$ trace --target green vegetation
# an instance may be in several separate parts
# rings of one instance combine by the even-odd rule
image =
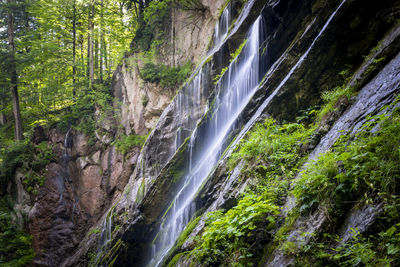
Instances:
[[[271,235],[270,231],[275,228],[276,217],[279,213],[280,208],[267,200],[252,194],[248,194],[240,200],[237,206],[229,210],[225,213],[221,210],[209,213],[209,219],[206,229],[202,236],[202,243],[192,252],[199,261],[206,264],[220,264],[225,265],[232,264],[236,262],[241,263],[249,262],[253,256],[251,248],[251,244],[259,242],[259,236],[265,237]]]
[[[90,236],[94,234],[96,235],[97,234],[101,233],[101,230],[97,228],[91,228],[88,233],[88,236]]]
[[[362,198],[369,203],[373,202],[373,196],[379,192],[380,197],[387,199],[395,192],[398,185],[397,177],[400,173],[400,167],[398,163],[400,160],[400,155],[398,149],[400,145],[400,121],[399,110],[396,110],[393,115],[389,117],[384,115],[374,116],[369,118],[362,131],[358,133],[354,140],[350,140],[350,136],[343,136],[335,145],[334,149],[323,154],[315,161],[309,164],[307,168],[302,174],[301,178],[296,181],[294,188],[294,194],[298,198],[301,211],[310,209],[314,204],[324,205],[333,211],[340,210],[340,206],[347,202]],[[378,123],[381,128],[378,133],[372,133],[371,129],[377,125]]]
[[[45,142],[35,145],[28,141],[19,141],[21,142],[12,143],[8,146],[1,149],[0,152],[0,178],[1,190],[0,195],[4,194],[8,183],[17,168],[20,168],[20,170],[25,177],[23,181],[23,185],[28,192],[37,195],[39,187],[43,185],[46,173],[45,166],[55,159],[53,148]]]
[[[228,70],[228,66],[224,68],[223,68],[220,73],[221,74],[216,75],[214,78],[214,84],[217,84],[219,80],[223,77],[224,73]]]
[[[231,58],[231,61],[237,58],[238,56],[242,51],[248,40],[249,39],[245,39],[241,44],[236,50],[235,52],[230,54]]]
[[[146,62],[141,70],[141,75],[143,80],[154,83],[166,88],[173,87],[177,87],[185,81],[188,77],[192,69],[192,65],[188,60],[184,65],[176,67],[171,67],[161,64],[155,64],[151,62]]]
[[[346,97],[350,103],[351,97],[355,94],[354,89],[355,88],[343,86],[339,86],[331,90],[323,92],[321,96],[322,100],[326,103],[318,114],[317,119],[317,121],[320,121],[328,112],[332,112],[334,109],[335,104],[336,104],[341,97]]]
[[[245,162],[241,176],[243,180],[252,179],[253,181],[236,206],[226,211],[219,210],[208,215],[207,226],[200,240],[192,253],[199,261],[211,264],[218,264],[234,266],[253,265],[262,254],[266,241],[272,239],[272,232],[275,228],[280,212],[280,207],[283,203],[289,187],[289,182],[296,174],[303,163],[305,154],[301,149],[301,144],[306,142],[311,135],[313,128],[308,128],[303,125],[295,123],[280,125],[270,118],[263,123],[257,124],[240,144],[236,152],[231,155],[229,165],[232,170],[241,160]]]
[[[167,267],[175,267],[178,262],[185,254],[186,253],[180,253],[176,254],[168,264]]]
[[[129,135],[121,135],[118,140],[114,140],[113,144],[120,153],[124,155],[130,151],[135,147],[142,147],[147,137],[148,136],[144,136],[133,134]]]
[[[145,194],[145,180],[143,176],[142,181],[139,187],[137,192],[136,199],[135,203],[139,204],[143,199]]]
[[[32,248],[32,237],[19,228],[18,224],[16,224],[15,220],[11,215],[11,207],[9,201],[5,198],[0,198],[0,266],[7,266],[14,267],[25,266],[31,262],[34,258],[35,254]]]
[[[220,210],[210,213],[203,233],[196,241],[196,247],[190,253],[197,261],[211,265],[240,266],[252,266],[266,258],[275,249],[279,248],[286,254],[295,256],[297,266],[390,266],[400,261],[400,239],[399,230],[400,199],[398,195],[400,171],[400,108],[395,109],[391,115],[380,114],[368,117],[361,130],[354,136],[344,133],[331,149],[301,169],[305,162],[308,154],[308,144],[313,143],[322,117],[330,112],[335,112],[334,108],[337,102],[345,95],[348,99],[355,94],[352,88],[338,87],[331,91],[326,92],[322,95],[325,105],[317,112],[318,107],[312,107],[303,112],[297,119],[298,123],[277,124],[273,119],[268,119],[263,123],[256,124],[241,142],[236,150],[230,157],[228,163],[230,170],[234,169],[240,162],[244,163],[241,173],[242,181],[249,180],[247,189],[234,207],[226,211]],[[337,233],[337,227],[355,204],[360,206],[383,203],[383,213],[367,234],[360,234],[357,229],[353,229],[353,237],[344,243]],[[288,240],[288,235],[296,220],[301,216],[312,214],[317,208],[324,210],[328,220],[322,233],[304,233],[295,240]],[[295,207],[284,218],[280,217],[280,209],[288,195],[293,195],[297,201]],[[309,236],[310,242],[303,242],[304,236]],[[392,106],[399,101],[398,97]]]

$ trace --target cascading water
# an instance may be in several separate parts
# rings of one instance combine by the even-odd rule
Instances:
[[[214,47],[217,47],[224,40],[228,33],[230,24],[231,22],[231,2],[228,3],[228,4],[221,15],[220,19],[217,21],[215,26],[214,33]]]
[[[112,208],[106,215],[106,216],[102,224],[101,230],[99,243],[98,244],[96,262],[102,254],[103,251],[107,248],[107,244],[111,241],[112,233]]]
[[[192,119],[192,115],[204,111],[199,109],[204,106],[203,100],[204,80],[203,70],[205,59],[200,65],[201,67],[195,72],[194,76],[189,84],[185,86],[177,96],[177,100],[175,102],[175,109],[177,112],[178,121],[180,121],[180,126],[177,130],[175,142],[175,152],[187,136],[186,133],[195,127],[196,121]],[[231,3],[228,4],[222,13],[220,18],[215,25],[214,34],[214,44],[212,49],[205,58],[206,59],[214,53],[221,45],[228,34],[229,28],[231,21]]]
[[[263,30],[263,21],[261,15],[255,22],[251,28],[247,38],[247,42],[239,56],[234,59],[223,76],[217,83],[215,101],[213,105],[207,109],[210,117],[206,131],[199,135],[197,129],[193,131],[189,144],[190,155],[189,164],[190,171],[186,175],[181,189],[177,194],[173,202],[172,206],[162,220],[159,231],[153,243],[153,254],[148,266],[158,266],[171,248],[176,240],[191,218],[196,209],[195,204],[193,200],[200,186],[206,179],[214,167],[222,153],[224,148],[225,139],[233,128],[236,120],[253,95],[257,88],[260,81],[259,70],[260,52],[259,54],[260,40]],[[202,139],[199,147],[197,139]]]
[[[200,69],[192,80],[182,92],[177,95],[177,99],[175,102],[175,107],[177,119],[180,123],[180,125],[176,132],[175,147],[175,152],[183,142],[187,135],[186,133],[195,127],[196,121],[191,118],[192,115],[203,111],[200,111],[203,104],[202,91],[204,81],[203,78],[203,71],[204,70]]]

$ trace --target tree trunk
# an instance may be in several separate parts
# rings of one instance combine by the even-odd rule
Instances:
[[[100,82],[103,83],[103,66],[104,48],[105,44],[104,37],[104,0],[101,0],[100,19],[100,55],[99,70]]]
[[[98,33],[95,33],[96,37],[94,41],[94,71],[96,74],[96,76],[94,77],[98,78],[99,63],[99,39]]]
[[[94,81],[94,48],[93,50],[94,42],[94,4],[95,3],[91,2],[90,7],[91,11],[89,11],[90,16],[89,25],[89,31],[90,31],[88,35],[91,36],[90,40],[88,44],[89,48],[89,77],[90,83],[89,87],[92,88]]]
[[[73,43],[73,64],[72,68],[73,82],[73,97],[77,96],[76,95],[76,0],[74,0],[73,3]]]
[[[14,55],[15,51],[14,36],[13,15],[11,9],[9,9],[7,18],[8,30],[9,53],[10,61],[9,65],[10,69],[11,93],[12,96],[13,114],[15,122],[15,140],[23,140],[22,129],[22,120],[20,112],[19,100],[18,91],[18,78],[16,68],[15,57]],[[11,6],[12,0],[7,0],[8,5]]]

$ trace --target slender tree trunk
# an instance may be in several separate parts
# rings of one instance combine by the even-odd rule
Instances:
[[[144,0],[139,0],[138,6],[139,12],[139,17],[138,15],[139,21],[139,23],[143,23],[143,19],[144,5]]]
[[[5,86],[1,86],[2,88],[1,100],[2,108],[3,110],[6,106],[6,91]],[[4,113],[2,111],[0,114],[0,125],[4,125],[6,122],[6,117]]]
[[[105,44],[104,37],[104,0],[101,0],[100,19],[100,55],[99,70],[100,82],[103,83],[103,66],[104,48]]]
[[[79,35],[80,53],[80,68],[79,73],[80,73],[79,77],[85,77],[85,67],[84,50],[84,38],[82,34]]]
[[[108,60],[108,55],[107,42],[104,38],[104,52],[103,50],[104,56],[104,70],[106,78],[107,80],[107,78],[106,74],[107,76]]]
[[[96,37],[94,41],[94,73],[96,74],[95,77],[98,78],[99,62],[99,39],[98,33],[96,33]]]
[[[15,58],[14,53],[15,53],[14,34],[13,15],[11,9],[9,9],[8,14],[7,20],[8,28],[8,38],[9,46],[10,64],[9,63],[10,70],[11,92],[12,98],[13,112],[15,123],[15,140],[23,140],[22,129],[22,120],[20,112],[19,98],[18,93],[18,78],[16,68]],[[7,0],[8,5],[10,6],[13,0]]]
[[[109,42],[108,57],[109,66],[108,64],[108,79],[110,79],[111,72],[112,60],[111,51],[112,45],[112,41],[110,38]]]
[[[94,53],[93,49],[94,29],[94,20],[93,22],[94,16],[94,3],[92,2],[90,3],[89,12],[89,20],[88,47],[89,73],[89,79],[90,83],[89,84],[89,88],[92,88],[94,81]]]
[[[76,0],[74,0],[73,3],[73,43],[73,64],[72,68],[73,82],[73,97],[77,96],[76,95]]]
[[[91,41],[91,4],[89,4],[88,9],[88,17],[87,34],[87,59],[86,57],[87,63],[87,70],[86,68],[87,74],[87,78],[90,78],[90,63],[91,45],[90,47]]]

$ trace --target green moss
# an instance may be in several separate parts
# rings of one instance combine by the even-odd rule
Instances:
[[[197,225],[199,222],[201,218],[201,216],[199,216],[196,218],[191,220],[182,232],[178,238],[176,242],[176,245],[178,248],[182,246],[187,239],[190,234],[191,234],[193,230]]]
[[[142,181],[138,189],[135,202],[137,204],[141,202],[144,197],[145,191],[145,180],[143,176]]]
[[[179,253],[178,253],[180,250],[182,246],[186,241],[188,237],[192,232],[199,222],[201,218],[201,216],[195,217],[196,213],[193,217],[195,219],[192,219],[181,233],[178,238],[173,247],[165,258],[165,263],[168,263],[168,266],[174,266],[174,264],[185,254]],[[176,256],[180,254],[182,255],[178,258]]]
[[[234,53],[231,53],[231,62],[238,57],[238,56],[242,51],[248,40],[249,39],[245,39],[241,44],[236,50]]]
[[[97,228],[93,228],[89,230],[88,235],[89,236],[93,235],[94,234],[98,234],[102,231],[101,230]]]
[[[224,68],[223,68],[220,73],[221,74],[216,75],[214,78],[214,84],[217,84],[219,80],[223,77],[224,73],[228,70],[228,66]]]
[[[179,253],[175,255],[172,260],[168,263],[167,267],[172,267],[176,266],[176,265],[179,261],[185,254],[186,253]]]
[[[122,242],[120,238],[107,252],[104,256],[99,257],[98,261],[95,264],[95,266],[99,266],[104,265],[112,267],[118,257],[120,248],[124,245],[123,240]]]
[[[0,200],[0,266],[17,266],[15,267],[23,266],[28,266],[36,255],[32,247],[32,236],[27,234],[26,232],[19,228],[17,223],[14,220],[11,215],[12,213],[11,209],[12,209],[11,203],[3,196]]]
[[[226,0],[224,4],[222,5],[218,11],[218,19],[219,19],[227,6],[231,1],[232,0]]]
[[[118,140],[116,140],[112,143],[120,153],[124,155],[130,151],[135,147],[142,147],[147,137],[146,135],[140,135],[132,134],[130,135],[121,135]]]
[[[187,61],[184,65],[176,67],[171,67],[161,64],[155,64],[151,62],[146,62],[141,70],[141,75],[142,79],[148,82],[156,83],[162,87],[168,88],[169,87],[178,87],[187,79],[190,74],[192,69],[192,65],[190,61]]]

